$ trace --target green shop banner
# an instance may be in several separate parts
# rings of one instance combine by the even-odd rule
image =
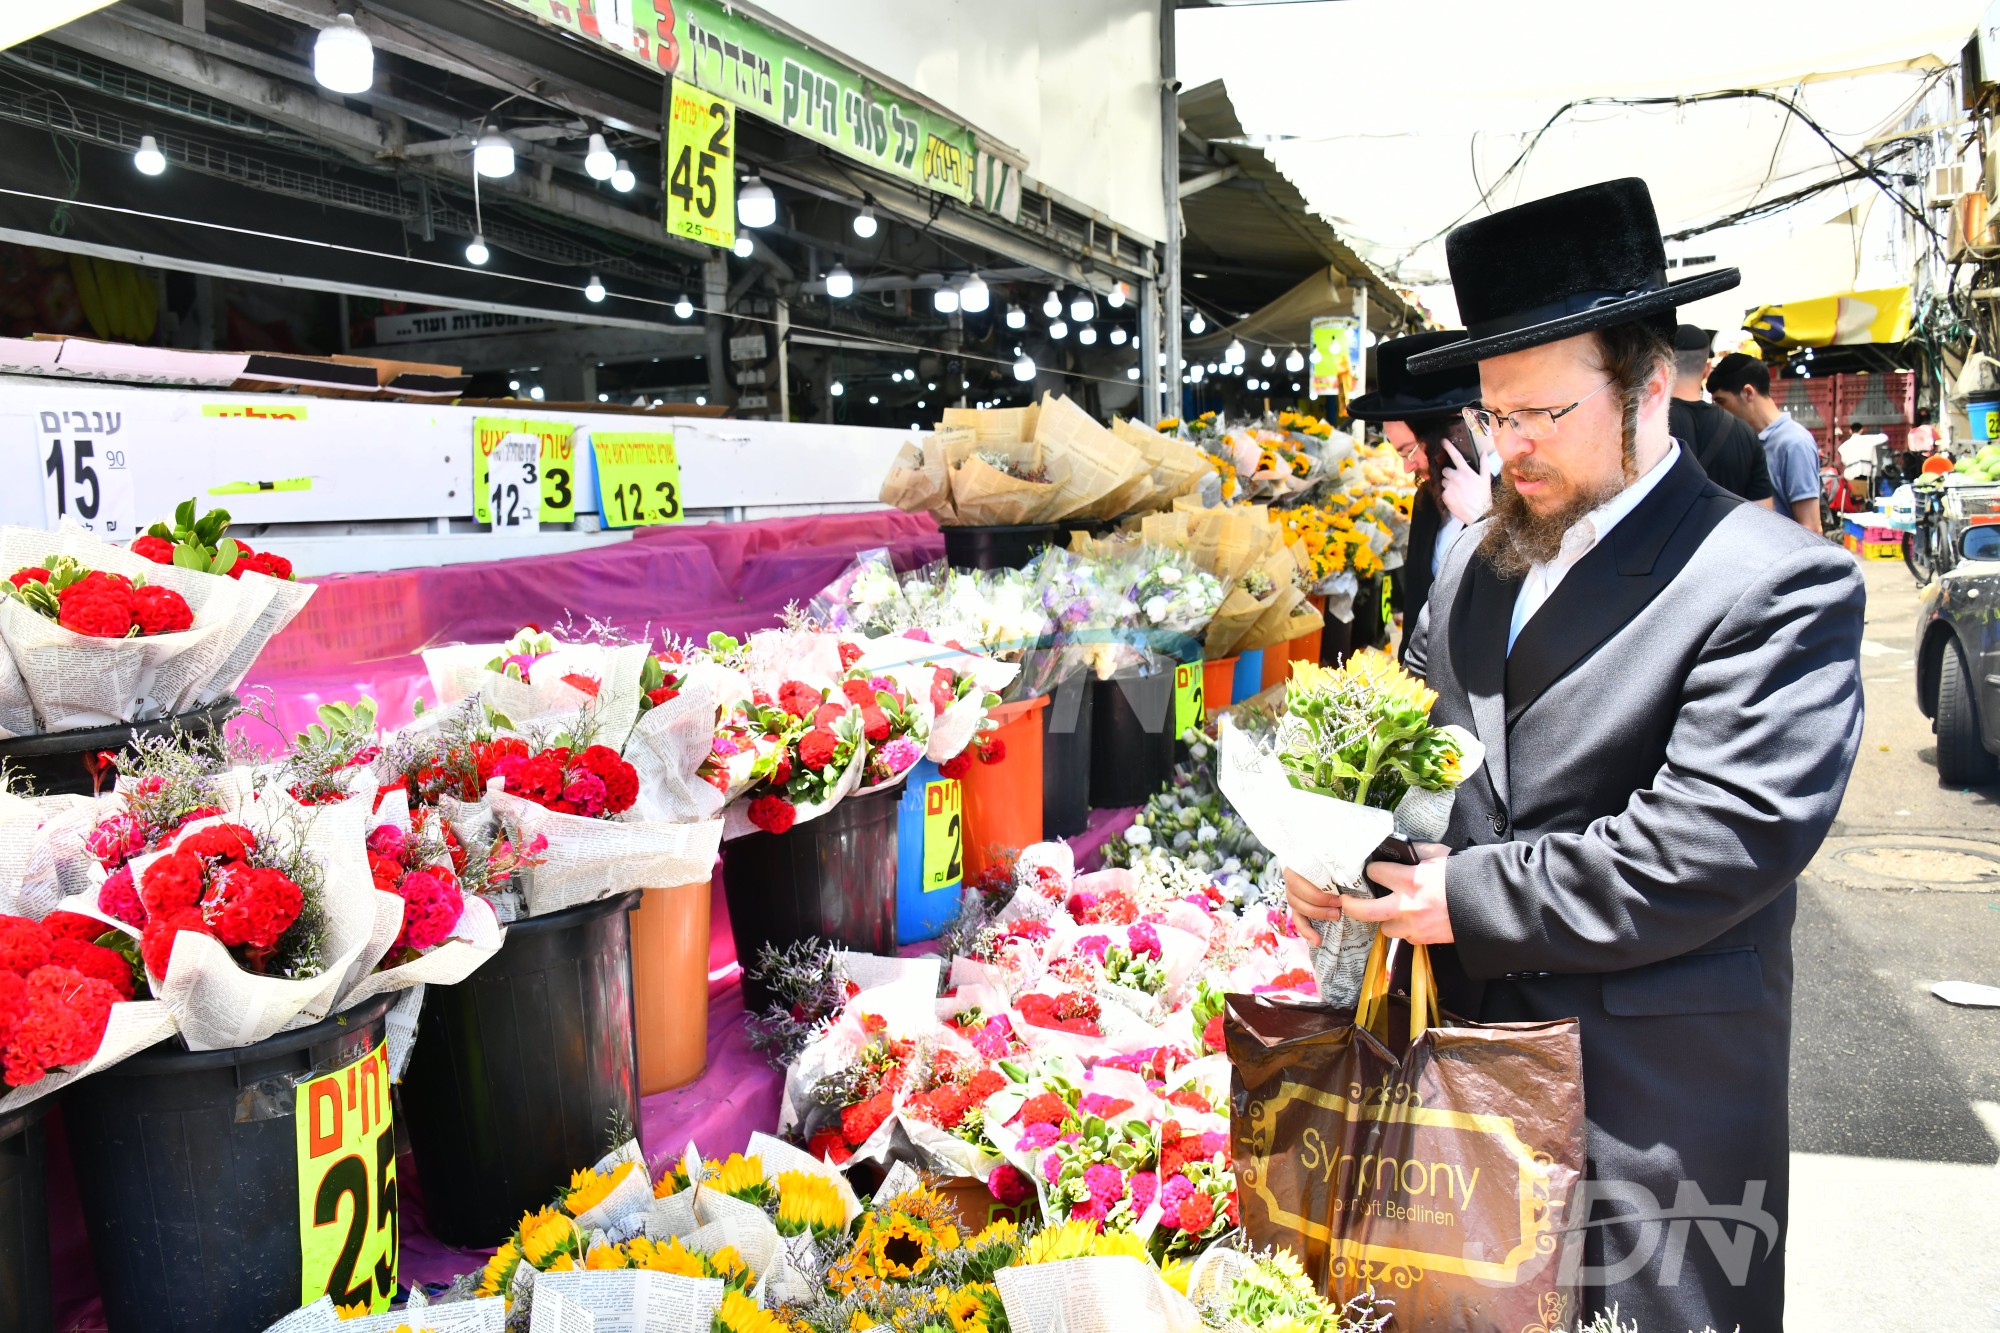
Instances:
[[[830,56],[710,0],[502,0],[506,4],[604,45],[841,153],[923,187],[970,202],[975,195],[976,137],[971,128],[895,93]]]

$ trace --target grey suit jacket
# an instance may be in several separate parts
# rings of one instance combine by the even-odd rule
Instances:
[[[1684,450],[1665,480],[1572,569],[1508,650],[1506,636],[1519,583],[1503,581],[1477,553],[1479,534],[1454,546],[1417,628],[1409,662],[1439,693],[1434,719],[1470,727],[1488,748],[1485,766],[1462,787],[1452,816],[1447,894],[1456,945],[1433,951],[1448,1008],[1485,1022],[1580,1018],[1593,1178],[1643,1185],[1665,1209],[1693,1187],[1711,1204],[1755,1203],[1784,1225],[1792,926],[1797,879],[1835,818],[1860,738],[1862,582],[1851,556],[1791,522],[1722,491]],[[1694,1229],[1638,1223],[1585,1228],[1585,1256],[1614,1260],[1653,1245],[1651,1261],[1592,1295],[1644,1328],[1778,1330],[1782,1323],[1782,1249],[1755,1235],[1747,1268]]]

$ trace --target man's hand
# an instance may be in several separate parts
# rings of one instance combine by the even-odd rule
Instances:
[[[1291,920],[1310,945],[1317,946],[1322,942],[1314,923],[1335,921],[1341,916],[1344,904],[1341,894],[1322,890],[1297,873],[1287,869],[1285,875]]]
[[[1444,845],[1421,843],[1415,846],[1421,861],[1414,866],[1378,861],[1367,866],[1367,877],[1390,891],[1385,897],[1371,899],[1349,898],[1340,904],[1340,909],[1356,920],[1377,922],[1385,935],[1424,945],[1450,943],[1454,938],[1447,908],[1447,859],[1450,849]],[[1299,901],[1295,892],[1291,895],[1295,904]]]
[[[1463,523],[1469,525],[1484,516],[1492,502],[1492,483],[1482,470],[1469,464],[1449,440],[1444,445],[1455,465],[1445,467],[1441,485],[1441,498],[1446,509]]]

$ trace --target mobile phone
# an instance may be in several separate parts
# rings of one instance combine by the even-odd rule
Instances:
[[[1405,836],[1391,833],[1369,856],[1365,864],[1381,861],[1413,866],[1419,863],[1419,856],[1412,842]],[[1389,891],[1364,875],[1362,883],[1378,898]]]

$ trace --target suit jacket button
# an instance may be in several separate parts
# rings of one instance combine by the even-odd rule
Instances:
[[[1495,835],[1504,836],[1508,830],[1508,822],[1506,816],[1496,812],[1490,818],[1491,827]]]

